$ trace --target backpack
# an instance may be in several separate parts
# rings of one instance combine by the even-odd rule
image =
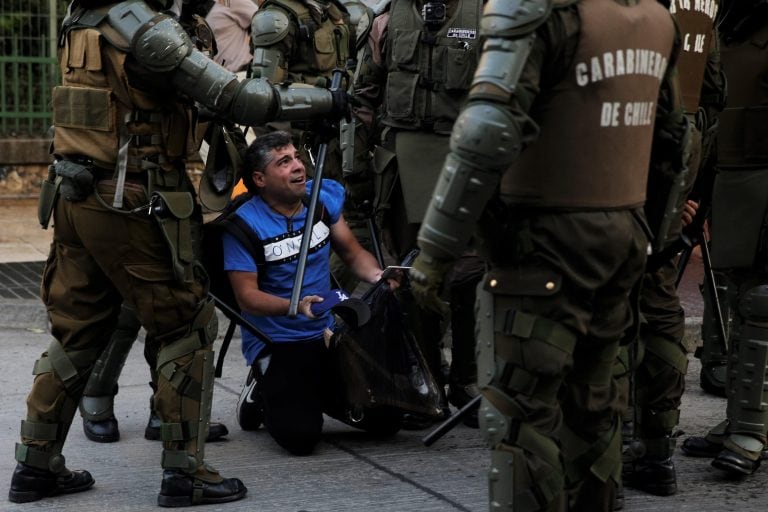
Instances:
[[[263,242],[253,230],[236,212],[241,206],[252,198],[253,194],[249,192],[241,194],[230,201],[217,218],[203,225],[202,261],[209,278],[209,293],[219,309],[231,321],[222,342],[216,367],[216,377],[222,376],[223,360],[233,336],[236,325],[241,325],[267,345],[267,349],[272,344],[272,340],[242,315],[226,271],[224,271],[223,236],[225,232],[236,238],[253,256],[257,266],[261,267],[265,263]],[[327,217],[327,211],[322,201],[318,200],[315,212],[315,223],[320,222]],[[302,199],[306,206],[309,202],[309,196]]]

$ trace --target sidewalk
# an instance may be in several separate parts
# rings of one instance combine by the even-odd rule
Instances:
[[[427,432],[402,431],[389,439],[374,438],[334,420],[326,419],[325,436],[314,456],[293,458],[278,447],[264,431],[242,432],[235,421],[235,405],[247,372],[234,341],[226,359],[223,378],[216,380],[212,420],[226,423],[231,431],[227,441],[206,445],[207,459],[225,475],[241,477],[250,491],[242,501],[196,509],[210,511],[311,512],[369,511],[384,512],[482,512],[487,510],[487,473],[489,454],[478,431],[460,425],[429,449],[419,441]],[[4,455],[0,460],[0,476],[8,483],[14,465],[13,450],[18,438],[19,421],[25,414],[24,401],[32,382],[31,365],[49,343],[44,309],[37,296],[40,274],[52,233],[38,228],[35,203],[8,205],[0,205],[0,356],[0,442]],[[160,483],[160,444],[142,439],[148,412],[149,374],[142,356],[141,337],[125,365],[115,408],[123,438],[115,444],[99,444],[86,440],[77,414],[64,449],[69,467],[90,469],[97,482],[93,490],[25,505],[10,504],[0,495],[0,511],[144,511],[157,510],[156,497]],[[664,498],[646,495],[627,489],[625,511],[763,511],[768,497],[768,471],[762,469],[746,480],[726,480],[705,461],[676,455],[680,491],[675,496]],[[699,434],[721,418],[726,401],[704,395],[698,387],[699,362],[692,357],[679,428],[690,434]],[[682,289],[684,306],[692,317],[688,330],[694,340],[701,308],[697,287],[701,266],[694,263]]]

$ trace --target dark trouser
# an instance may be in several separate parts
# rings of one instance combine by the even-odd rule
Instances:
[[[450,402],[457,407],[463,406],[462,401],[470,398],[465,388],[477,383],[477,371],[475,357],[475,316],[476,288],[486,270],[486,266],[483,260],[473,253],[469,253],[462,256],[453,267],[448,281],[449,285],[451,320],[451,364],[449,376],[449,381],[451,392]],[[458,390],[463,390],[463,397]]]
[[[264,423],[269,433],[278,444],[295,455],[309,454],[320,440],[326,401],[333,389],[330,372],[330,351],[326,348],[323,338],[304,342],[276,343],[272,346],[269,364],[264,375],[260,378],[260,391],[264,406]],[[258,374],[258,360],[254,365],[254,371]]]
[[[728,398],[727,413],[728,423],[727,427],[728,435],[724,443],[724,447],[754,461],[758,460],[766,443],[768,424],[768,379],[766,373],[768,366],[768,269],[768,239],[765,228],[768,217],[768,167],[757,169],[725,169],[717,175],[713,193],[712,218],[712,268],[724,271],[728,279],[729,296],[735,300],[732,304],[733,323],[729,332],[728,365],[726,390]]]
[[[631,360],[633,368],[628,368],[629,363],[624,363],[623,371],[617,376],[621,389],[628,393],[629,387],[629,371],[634,371],[635,387],[634,402],[628,406],[636,408],[634,413],[626,413],[625,418],[636,418],[635,430],[639,438],[646,442],[646,456],[665,459],[671,456],[670,436],[678,421],[681,398],[685,388],[685,376],[688,362],[686,349],[683,343],[684,327],[684,313],[677,294],[675,284],[677,269],[673,262],[667,262],[658,270],[644,275],[640,296],[640,310],[644,320],[635,346],[623,347],[621,359],[626,362]],[[632,359],[625,353],[629,350],[634,350]]]
[[[211,341],[215,334],[211,307],[204,308],[206,289],[203,274],[184,282],[177,281],[172,267],[169,246],[156,220],[145,212],[124,215],[109,211],[92,194],[81,202],[70,202],[60,199],[54,213],[54,237],[42,280],[42,299],[47,308],[54,340],[35,368],[36,377],[27,401],[27,425],[22,427],[22,444],[17,450],[17,459],[42,466],[59,455],[89,373],[107,343],[104,334],[114,330],[123,300],[132,307],[149,335],[155,339],[161,352],[159,364],[179,377],[189,376],[186,388],[180,391],[178,382],[168,373],[160,378],[155,403],[163,423],[181,425],[185,434],[164,443],[164,467],[177,467],[193,473],[202,466],[203,448],[207,427],[202,425],[210,415],[210,401],[203,400],[201,389],[209,387],[202,380],[208,373],[206,359],[212,360]],[[129,181],[125,187],[124,208],[128,210],[149,204],[145,187]],[[108,204],[112,201],[114,182],[99,182],[98,191]],[[180,178],[183,187],[187,177]],[[190,225],[200,220],[192,218]]]
[[[484,398],[479,421],[491,448],[492,469],[489,478],[491,501],[514,504],[522,510],[612,510],[621,468],[619,422],[619,410],[623,407],[611,372],[622,336],[635,325],[637,312],[629,297],[641,277],[645,264],[647,239],[637,218],[643,214],[623,211],[552,214],[532,212],[510,212],[516,223],[505,226],[487,224],[483,235],[491,250],[491,269],[478,289],[478,383]]]

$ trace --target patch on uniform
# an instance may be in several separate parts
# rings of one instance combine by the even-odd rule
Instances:
[[[476,39],[477,33],[476,29],[466,28],[449,28],[447,33],[447,37],[449,38],[472,39]]]

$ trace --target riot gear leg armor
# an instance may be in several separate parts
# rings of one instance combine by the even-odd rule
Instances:
[[[738,363],[729,369],[735,385],[729,389],[729,436],[724,443],[725,450],[712,462],[715,467],[749,474],[755,470],[759,464],[761,453],[766,443],[766,428],[768,424],[768,383],[766,383],[766,369],[768,365],[768,285],[756,285],[740,294],[737,304],[737,328],[733,345]]]
[[[558,510],[564,499],[565,476],[560,460],[560,449],[554,439],[554,432],[547,432],[533,426],[526,417],[526,405],[531,404],[555,404],[564,373],[571,360],[576,336],[563,326],[539,316],[515,310],[509,297],[478,288],[477,328],[478,332],[477,348],[478,382],[483,398],[479,416],[481,430],[492,450],[492,466],[489,476],[491,510]],[[512,485],[512,481],[523,483]]]
[[[217,331],[217,320],[213,301],[207,301],[203,305],[187,330],[179,337],[170,340],[158,339],[161,345],[157,363],[158,379],[158,389],[155,395],[155,406],[162,422],[160,435],[164,446],[161,466],[165,469],[177,469],[197,477],[196,473],[209,471],[204,466],[204,444],[209,426],[210,403],[212,399],[214,371],[214,355],[211,347]]]
[[[727,355],[724,349],[726,340],[721,339],[713,314],[712,296],[702,287],[702,294],[704,305],[701,333],[702,337],[702,345],[698,356],[701,362],[700,385],[705,392],[718,396],[726,397],[726,375]],[[730,311],[729,305],[728,290],[722,273],[716,272],[715,276],[719,302],[727,334],[728,330]]]
[[[35,363],[33,372],[36,376],[35,386],[47,385],[53,389],[62,389],[57,404],[59,423],[40,422],[30,403],[27,419],[22,421],[21,428],[22,443],[16,443],[16,460],[31,467],[55,473],[60,473],[66,470],[64,457],[61,452],[79,402],[85,382],[98,355],[96,351],[89,350],[79,351],[66,351],[58,340],[53,340],[48,349]],[[58,381],[53,384],[48,381]]]
[[[141,327],[140,323],[133,310],[124,305],[121,310],[117,326],[108,344],[95,364],[93,370],[85,388],[80,404],[80,411],[83,418],[85,435],[90,439],[99,442],[111,442],[119,440],[119,431],[113,408],[115,396],[117,392],[118,380],[128,355]]]

